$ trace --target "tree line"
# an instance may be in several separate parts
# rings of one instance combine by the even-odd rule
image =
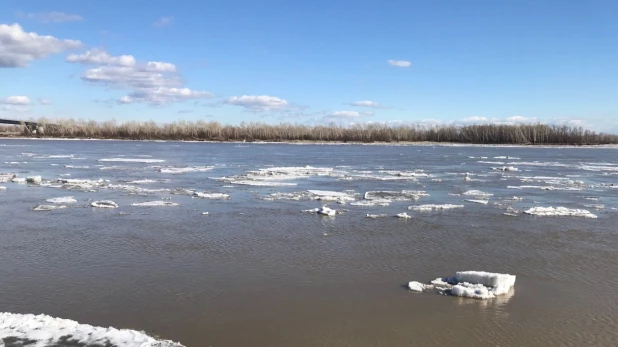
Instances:
[[[37,134],[33,134],[22,124],[21,135],[57,138],[90,138],[140,140],[183,140],[206,141],[270,141],[279,142],[288,141],[347,142],[443,142],[481,144],[537,144],[569,145],[618,144],[618,135],[599,133],[578,127],[551,125],[541,123],[508,125],[491,124],[481,125],[438,125],[434,126],[418,125],[389,125],[376,123],[347,126],[332,124],[327,126],[319,125],[280,124],[276,125],[261,123],[242,123],[238,125],[225,125],[212,121],[179,121],[163,124],[159,124],[153,121],[142,122],[130,121],[126,122],[66,120],[52,122],[41,118],[38,122],[42,125]],[[8,129],[10,127],[2,126],[0,131]]]

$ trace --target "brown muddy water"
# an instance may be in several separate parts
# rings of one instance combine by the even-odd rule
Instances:
[[[616,149],[377,146],[261,145],[96,141],[40,141],[0,140],[0,173],[14,173],[20,177],[42,175],[42,184],[0,183],[7,190],[0,190],[0,312],[41,313],[97,326],[133,329],[190,346],[460,346],[618,346],[618,194],[618,153]],[[518,275],[513,292],[495,299],[481,300],[407,291],[405,285],[412,280],[424,282],[462,270],[480,270]],[[331,208],[348,210],[334,218],[301,212],[324,204],[300,193],[315,189],[340,192],[347,191],[359,202],[366,191],[423,191],[430,195],[415,201],[392,201],[389,206],[359,206],[329,202]],[[247,171],[277,167],[303,167],[307,165],[334,170],[272,177],[251,176]],[[540,206],[586,210],[597,217],[528,215],[523,211]],[[65,204],[68,208],[39,212],[31,209],[47,199],[72,195],[78,202]],[[408,205],[463,204],[463,208],[428,213],[408,210]],[[194,198],[186,190],[226,193],[230,198],[221,200]],[[138,207],[130,204],[154,200],[176,202],[180,206]],[[170,174],[161,169],[188,167],[214,166],[208,170]],[[477,196],[461,195],[472,190],[486,192],[487,205],[465,201]],[[89,206],[93,200],[114,200],[119,209],[99,209]],[[58,179],[101,180],[86,187],[58,183]],[[296,186],[248,186],[246,182],[292,183]],[[297,193],[298,200],[272,198],[275,193]],[[392,216],[405,211],[414,218],[400,219]],[[491,167],[513,167],[519,171],[497,171]],[[366,213],[388,215],[384,218],[365,218]],[[113,158],[129,159],[122,161],[99,161]]]

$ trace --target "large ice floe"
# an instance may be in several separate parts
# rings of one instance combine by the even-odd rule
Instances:
[[[7,173],[0,173],[0,183],[7,183],[12,181],[16,176],[15,174]]]
[[[113,162],[134,163],[160,163],[166,161],[162,159],[135,158],[104,158],[97,161],[102,162]]]
[[[457,271],[454,277],[438,278],[427,284],[415,281],[408,282],[408,287],[411,291],[418,292],[423,292],[431,290],[435,290],[441,294],[478,299],[491,299],[501,295],[507,294],[513,287],[517,276],[507,274],[493,273],[481,271]]]
[[[167,167],[159,168],[159,172],[169,174],[178,174],[194,172],[206,172],[211,170],[215,167],[213,166],[195,166],[191,167]]]
[[[79,323],[72,320],[56,318],[47,315],[19,314],[4,312],[0,312],[0,346],[15,347],[81,346],[86,347],[179,347],[184,347],[180,344],[167,340],[158,340],[141,332],[134,330],[98,327]]]
[[[197,198],[212,199],[229,199],[231,195],[223,193],[202,192],[197,192],[197,191],[193,193],[193,197]]]
[[[411,210],[420,212],[424,212],[439,211],[455,209],[463,208],[464,206],[465,205],[445,204],[438,205],[436,204],[424,204],[426,205],[409,206],[408,209]]]
[[[524,213],[531,215],[542,216],[570,216],[577,217],[594,218],[598,216],[586,210],[580,209],[571,209],[563,207],[534,207],[524,211]]]
[[[293,186],[297,183],[291,183],[277,182],[282,181],[299,179],[320,176],[325,176],[342,177],[343,175],[332,168],[324,168],[318,167],[306,166],[304,167],[272,167],[249,171],[242,175],[218,178],[220,180],[222,180],[232,184],[269,187],[280,186]]]
[[[164,207],[179,206],[179,204],[174,202],[157,200],[158,201],[152,201],[136,203],[132,203],[131,206],[140,207]]]
[[[109,200],[102,200],[98,201],[93,201],[91,204],[92,207],[101,208],[111,208],[109,209],[117,208],[119,207],[117,203],[113,201]]]
[[[493,194],[492,193],[488,193],[477,190],[469,190],[467,191],[462,193],[462,195],[487,198],[493,196]]]

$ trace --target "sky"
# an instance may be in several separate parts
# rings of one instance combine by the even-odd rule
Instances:
[[[356,0],[230,0],[222,1],[64,0],[0,0],[0,118],[29,119],[33,118],[171,122],[178,120],[202,120],[233,124],[248,122],[315,124],[352,124],[376,122],[394,124],[550,123],[583,126],[598,131],[618,133],[618,0],[534,0],[501,1],[489,0],[382,1]]]

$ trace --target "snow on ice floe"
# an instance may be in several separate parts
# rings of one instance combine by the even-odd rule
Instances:
[[[220,193],[200,192],[194,192],[192,196],[197,198],[212,199],[228,199],[230,198],[230,194]]]
[[[166,161],[162,159],[135,158],[104,158],[97,161],[102,162],[115,162],[136,163],[160,163]]]
[[[364,196],[364,200],[378,200],[385,201],[383,200],[398,201],[415,201],[420,199],[423,197],[428,197],[429,195],[426,191],[405,190],[400,191],[367,191]]]
[[[368,207],[372,207],[377,206],[384,207],[389,206],[392,201],[393,200],[385,199],[375,199],[371,200],[361,200],[355,201],[350,203],[350,205],[355,206]]]
[[[57,204],[71,203],[75,203],[78,201],[72,196],[64,196],[66,197],[61,197],[46,199],[46,202]]]
[[[463,208],[464,206],[465,205],[445,204],[438,205],[436,204],[424,204],[426,205],[409,206],[408,209],[411,210],[421,212],[429,212],[439,210],[447,210]]]
[[[95,201],[91,203],[92,208],[93,207],[100,208],[118,208],[119,206],[116,202],[109,200],[102,200],[98,201]]]
[[[123,329],[97,327],[85,324],[80,324],[76,321],[51,317],[46,315],[20,314],[0,312],[0,341],[15,341],[10,346],[44,347],[49,346],[100,346],[145,347],[184,347],[180,344],[167,340],[158,340],[139,331]]]
[[[132,203],[131,206],[140,207],[166,207],[179,206],[179,204],[174,202],[164,201],[158,200],[156,201],[152,201],[136,203]]]
[[[516,276],[507,274],[493,273],[481,271],[458,271],[454,277],[438,278],[426,284],[415,281],[408,282],[408,287],[411,291],[418,292],[423,292],[434,289],[442,294],[463,297],[478,299],[490,299],[509,293],[514,286],[516,280]]]
[[[54,210],[67,208],[67,206],[65,205],[39,205],[35,207],[34,206],[33,211],[50,211]]]
[[[191,167],[169,167],[159,168],[159,172],[169,174],[178,174],[194,172],[206,172],[211,170],[215,167],[213,166],[195,166]]]
[[[342,202],[355,201],[356,197],[353,192],[338,192],[334,191],[316,190],[308,190],[307,192],[315,196],[315,200],[328,201],[338,201]]]
[[[11,182],[16,183],[26,183],[26,178],[20,177],[14,177],[11,181]]]
[[[335,216],[344,211],[340,211],[333,209],[332,209],[327,206],[321,206],[323,207],[306,210],[301,211],[303,212],[317,214],[328,216]]]
[[[580,209],[571,209],[563,207],[534,207],[524,211],[524,213],[531,215],[542,216],[569,216],[591,218],[596,218],[598,216],[586,210]]]

